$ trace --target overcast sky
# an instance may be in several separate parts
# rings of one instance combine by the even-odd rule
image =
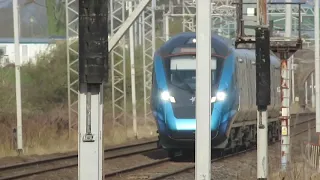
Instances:
[[[29,4],[25,6],[21,9],[21,17],[23,22],[27,22],[30,21],[30,17],[34,17],[40,23],[45,23],[42,21],[46,21],[47,17],[46,13],[46,9],[47,8],[43,7],[45,4],[45,0],[37,0],[35,1],[43,6],[40,6],[36,4]],[[0,8],[8,8],[12,7],[12,0],[0,0]],[[19,5],[20,4],[23,4],[28,1],[31,1],[29,0],[18,0]]]

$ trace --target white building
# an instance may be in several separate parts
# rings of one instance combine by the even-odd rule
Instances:
[[[20,38],[20,54],[21,64],[24,64],[30,62],[35,63],[35,59],[37,55],[38,54],[42,52],[49,51],[51,47],[52,48],[55,47],[57,39],[58,40],[66,40],[62,38],[56,38],[52,39],[48,38]],[[0,66],[3,66],[9,63],[14,63],[15,59],[14,42],[14,38],[0,38],[0,51],[2,51],[4,56],[0,59]]]

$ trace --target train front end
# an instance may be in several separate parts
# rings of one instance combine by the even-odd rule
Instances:
[[[166,149],[194,149],[195,145],[196,115],[195,109],[196,101],[196,65],[195,46],[188,46],[186,47],[177,47],[173,49],[171,53],[165,56],[157,53],[154,57],[153,83],[152,94],[152,110],[158,126],[159,140],[160,145]],[[232,76],[231,74],[227,74],[222,72],[224,68],[225,58],[215,54],[214,49],[212,49],[213,53],[211,60],[211,87],[212,91],[211,104],[211,126],[212,146],[214,147],[219,145],[226,140],[226,135],[225,131],[227,128],[226,126],[222,132],[221,130],[224,119],[229,120],[229,118],[225,119],[225,115],[230,115],[229,110],[232,102],[228,101],[229,96],[228,92],[230,82],[221,82],[221,78],[226,78],[222,76]]]

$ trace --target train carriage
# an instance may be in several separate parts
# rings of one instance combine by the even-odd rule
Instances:
[[[196,121],[195,117],[196,65],[196,33],[192,32],[181,33],[173,37],[157,50],[154,56],[151,99],[151,109],[157,125],[159,136],[159,145],[169,151],[169,155],[173,155],[177,150],[194,149],[195,145],[195,137]],[[233,148],[254,143],[255,143],[256,121],[255,88],[255,50],[243,49],[235,49],[233,45],[218,35],[212,34],[211,78],[212,96],[210,100],[212,104],[211,115],[211,124],[212,148],[219,149]],[[279,120],[275,119],[279,116],[280,106],[280,93],[276,90],[280,88],[280,60],[271,52],[270,62],[271,66],[271,104],[268,108],[270,132],[270,138],[276,138],[278,135]]]

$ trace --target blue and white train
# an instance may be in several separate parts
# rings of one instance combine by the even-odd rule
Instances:
[[[159,137],[159,145],[168,151],[170,156],[179,150],[195,149],[195,131],[196,127],[195,110],[196,56],[196,33],[192,32],[186,32],[174,36],[158,49],[154,56],[151,99],[151,108],[157,125]],[[212,82],[212,96],[211,125],[212,149],[233,149],[242,146],[247,146],[256,143],[256,118],[257,114],[256,101],[256,97],[255,50],[243,49],[235,49],[234,46],[218,35],[212,34],[212,70],[211,74]],[[268,108],[269,124],[269,139],[278,139],[280,123],[277,119],[281,107],[280,96],[280,60],[271,51],[271,104]]]

